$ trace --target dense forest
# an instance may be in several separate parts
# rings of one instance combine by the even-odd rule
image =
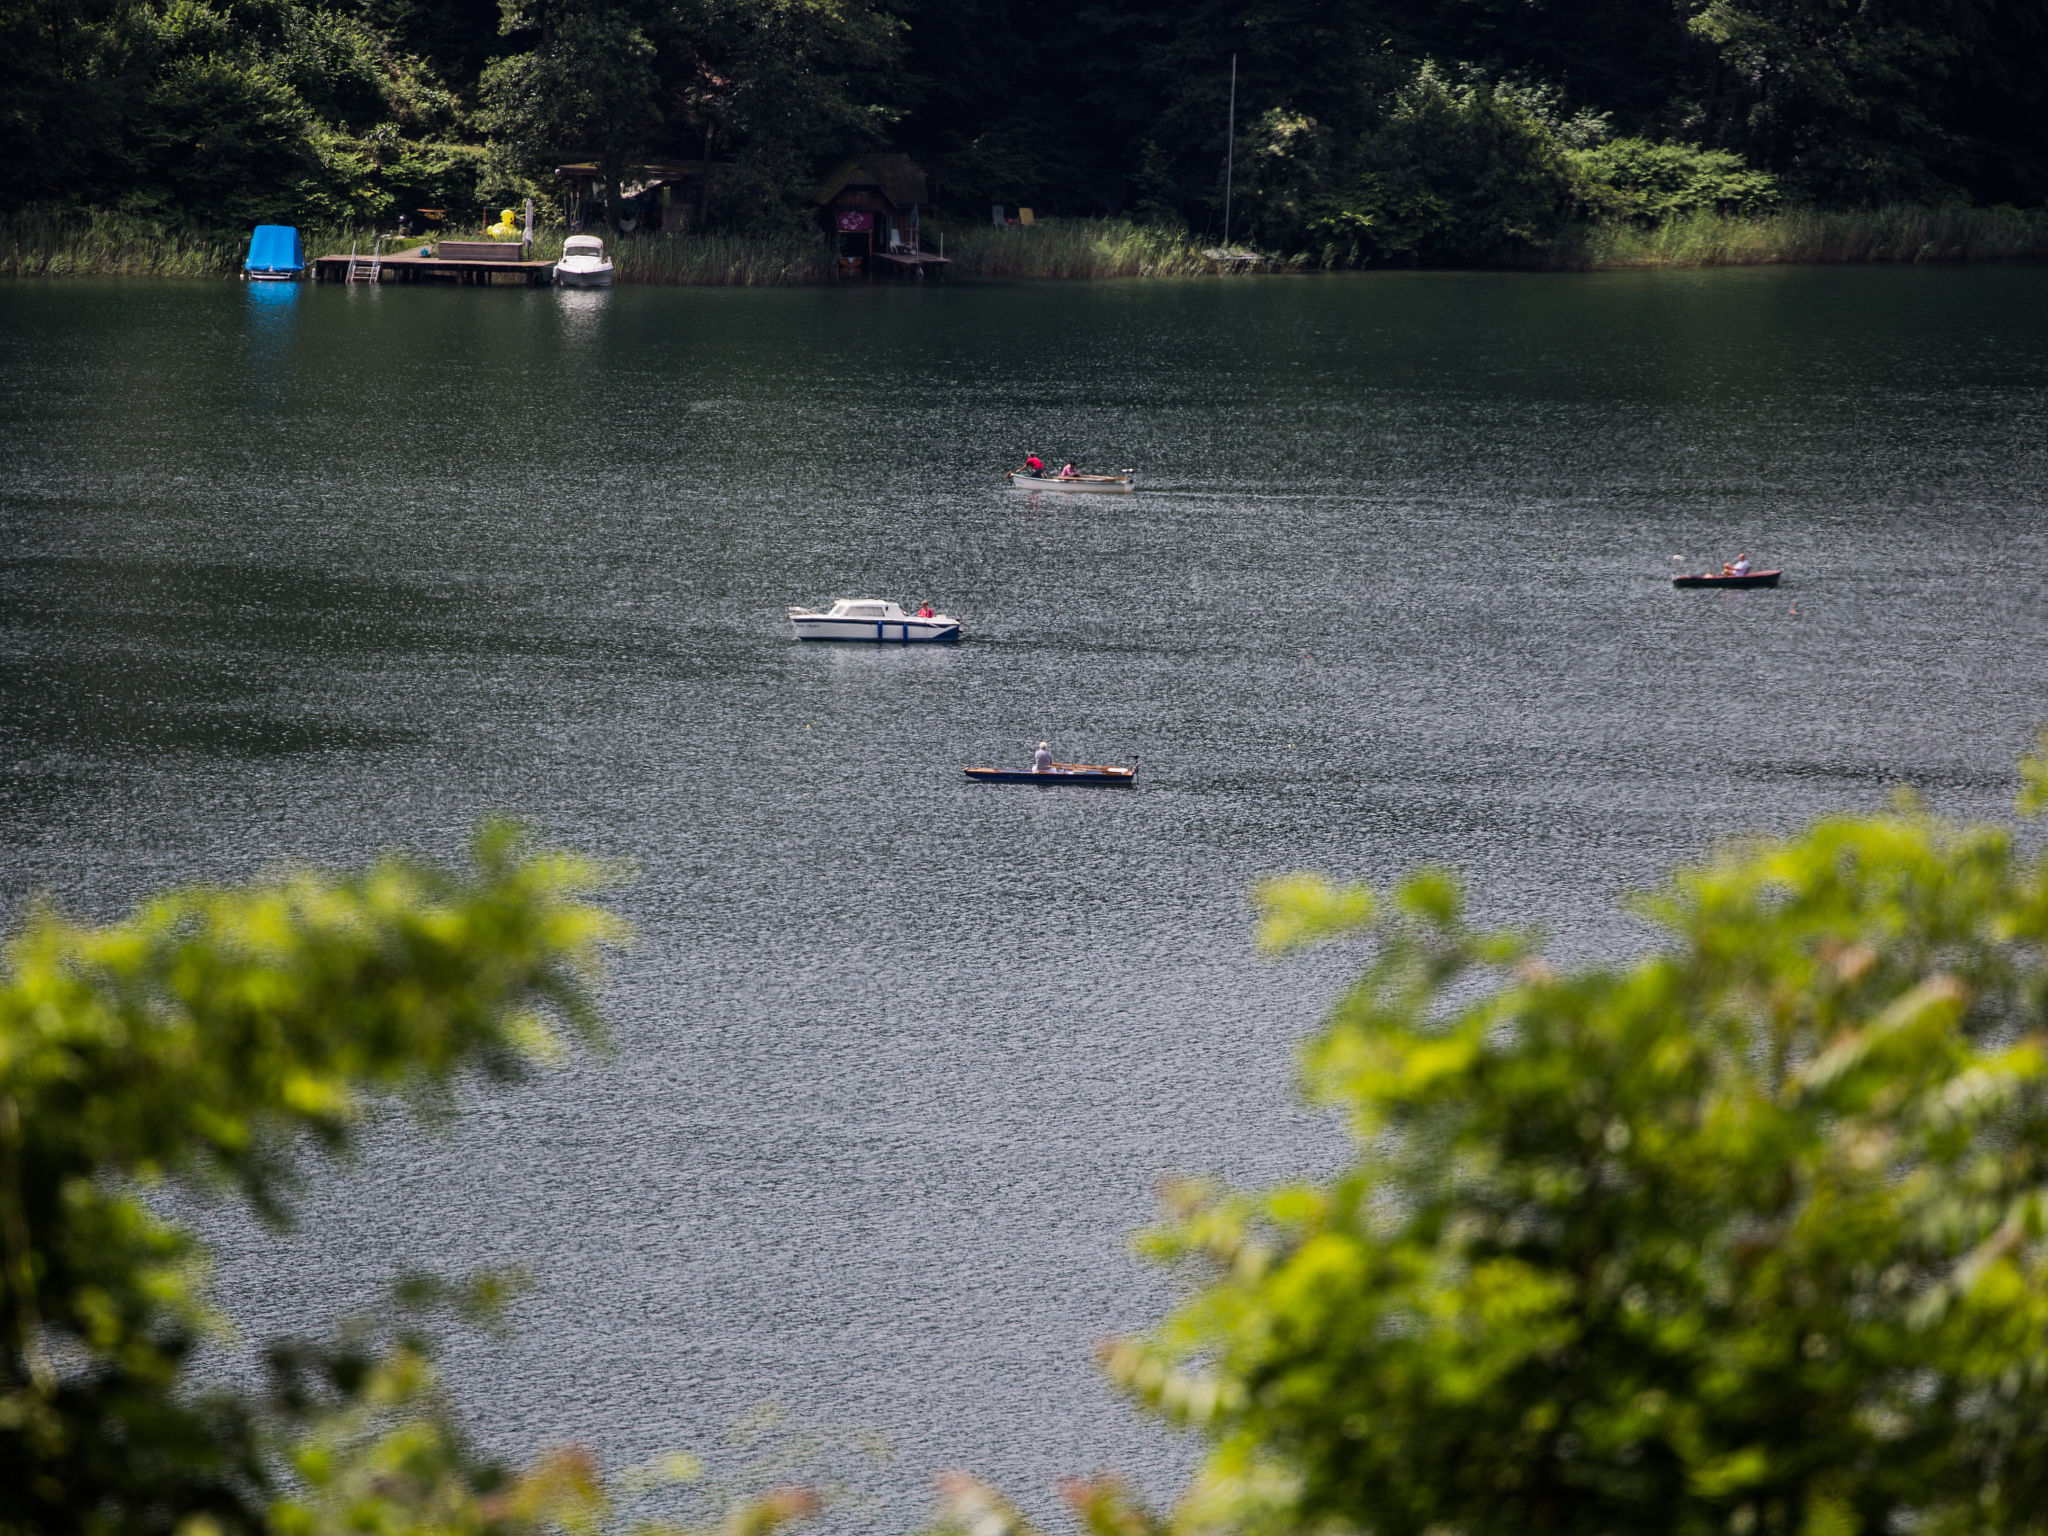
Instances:
[[[1055,215],[1117,215],[1213,237],[1223,228],[1228,110],[1236,61],[1232,234],[1277,250],[1318,248],[1355,261],[1509,260],[1572,219],[1654,222],[1680,213],[1909,203],[2040,204],[2048,197],[2048,5],[2039,0],[867,0],[5,0],[0,5],[0,208],[110,209],[224,227],[270,218],[333,226],[385,222],[420,206],[473,214],[525,194],[559,207],[558,163],[596,160],[616,216],[633,183],[629,168],[652,157],[715,161],[709,197],[690,213],[707,229],[766,235],[808,228],[817,176],[851,151],[907,150],[931,173],[941,207],[963,221],[1004,202]]]

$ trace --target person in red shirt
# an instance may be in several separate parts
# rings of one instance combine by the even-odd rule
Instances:
[[[920,605],[916,616],[921,619],[927,619],[935,617],[935,612],[928,600]]]
[[[1044,472],[1044,462],[1034,453],[1028,453],[1023,467],[1023,471],[1037,477],[1042,477]]]

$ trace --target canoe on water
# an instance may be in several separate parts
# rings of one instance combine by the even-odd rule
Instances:
[[[1079,474],[1064,478],[1052,473],[1036,476],[1026,471],[1011,471],[1007,476],[1010,484],[1017,489],[1036,491],[1054,491],[1072,493],[1132,493],[1135,489],[1135,475],[1130,471],[1112,475]]]
[[[1055,763],[1048,772],[980,767],[964,767],[963,771],[970,779],[995,783],[1026,783],[1044,786],[1073,785],[1131,786],[1139,769],[1136,764],[1128,766]]]
[[[1700,588],[1704,587],[1743,588],[1777,587],[1783,570],[1774,569],[1766,571],[1755,571],[1742,575],[1705,574],[1674,576],[1671,583],[1678,588]]]

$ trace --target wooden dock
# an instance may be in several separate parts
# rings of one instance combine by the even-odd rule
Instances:
[[[927,269],[943,269],[951,265],[950,259],[928,253],[876,251],[873,260],[879,265],[885,263],[898,270],[907,272],[918,277],[924,276]]]
[[[378,263],[378,281],[389,283],[432,282],[436,281],[483,285],[502,280],[530,286],[549,283],[555,262],[495,258],[477,259],[419,255],[417,247],[383,256]],[[343,254],[321,256],[312,263],[313,279],[319,282],[346,282],[352,258]],[[358,274],[368,263],[368,257],[357,257]]]

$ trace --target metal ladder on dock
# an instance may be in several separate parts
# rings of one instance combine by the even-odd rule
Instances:
[[[361,280],[373,284],[380,282],[381,266],[381,236],[373,236],[372,252],[366,256],[358,256],[356,242],[352,242],[346,281],[351,284]]]

